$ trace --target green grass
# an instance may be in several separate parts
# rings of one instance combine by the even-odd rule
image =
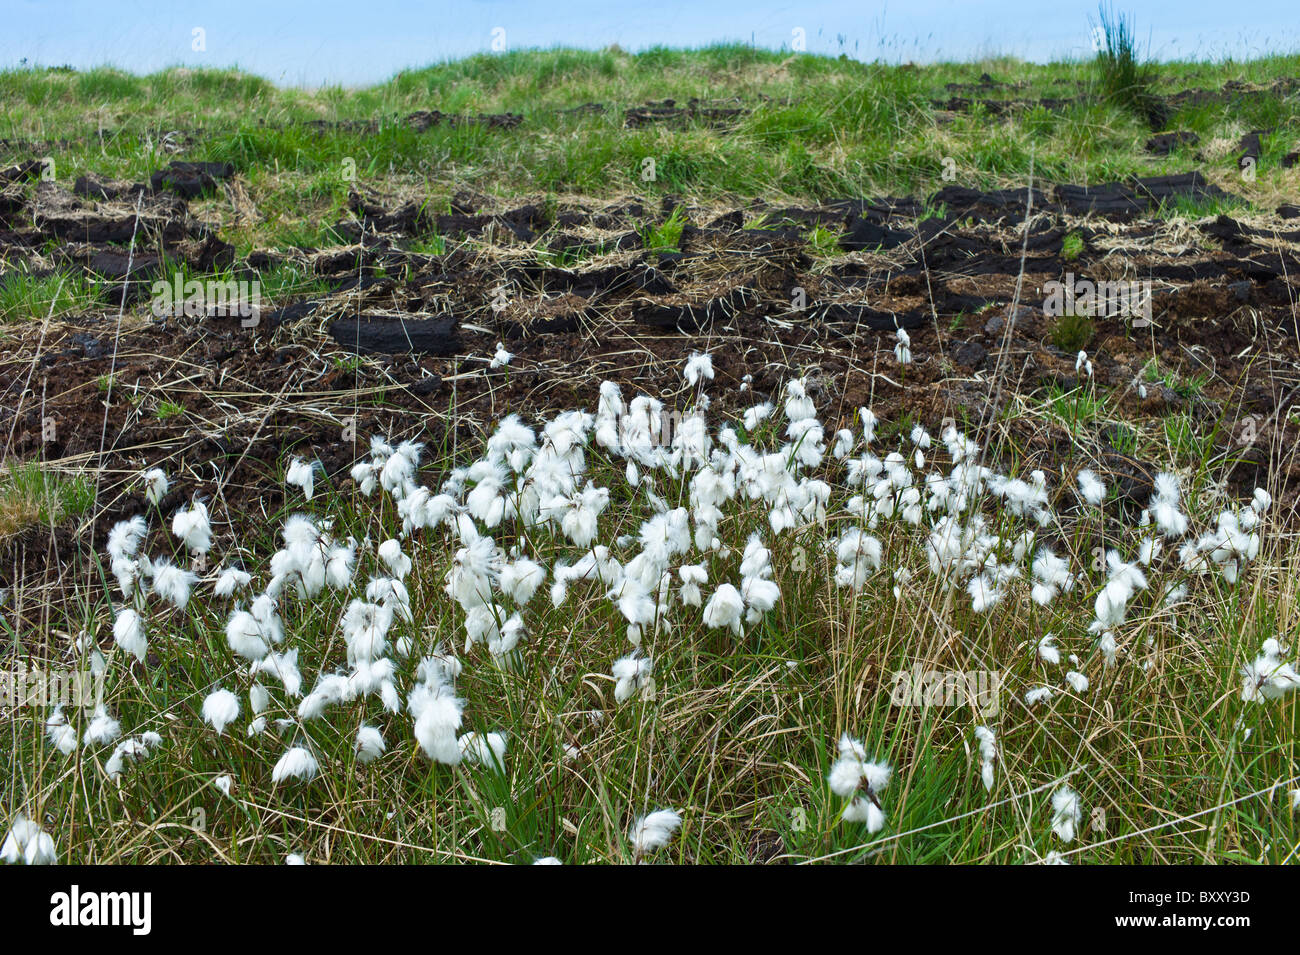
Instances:
[[[0,472],[0,540],[36,524],[51,526],[82,517],[89,513],[95,502],[95,486],[85,475],[64,473],[50,469],[38,461],[10,463]]]
[[[1082,236],[1077,232],[1071,232],[1065,236],[1062,242],[1062,258],[1068,261],[1075,261],[1084,250],[1084,242]]]
[[[237,217],[221,196],[195,203],[196,212],[216,218],[241,255],[258,246],[298,244],[317,246],[333,240],[329,228],[344,215],[350,188],[413,190],[440,205],[471,181],[501,195],[682,196],[690,201],[729,202],[753,199],[805,203],[852,196],[930,194],[949,182],[984,189],[1038,180],[1089,182],[1199,168],[1245,197],[1270,194],[1287,181],[1279,163],[1293,136],[1269,136],[1255,184],[1239,181],[1231,156],[1200,163],[1184,151],[1155,161],[1142,148],[1150,130],[1122,94],[1135,86],[1163,96],[1190,87],[1220,88],[1225,82],[1267,83],[1300,71],[1300,56],[1278,56],[1246,62],[1161,63],[1150,76],[1142,73],[1128,19],[1109,21],[1114,45],[1098,60],[1035,65],[1005,58],[904,68],[817,56],[770,53],[739,46],[644,52],[519,51],[407,71],[384,83],[360,89],[285,90],[235,71],[173,69],[140,77],[104,68],[83,73],[21,69],[0,72],[0,140],[73,140],[52,150],[59,181],[67,184],[83,173],[140,180],[173,158],[231,161],[257,214]],[[1236,138],[1247,128],[1300,128],[1300,109],[1292,98],[1259,98],[1184,107],[1169,118],[1170,128],[1189,128],[1206,138]],[[939,120],[929,104],[950,97],[945,83],[975,81],[983,71],[1014,85],[1016,98],[1082,96],[1083,102],[1055,112],[1038,108],[995,116],[959,113]],[[676,127],[626,128],[622,110],[651,100],[739,100],[749,111],[721,132],[699,121]],[[433,107],[448,113],[520,113],[524,122],[512,131],[444,124],[418,134],[400,122],[410,112]],[[172,130],[192,131],[197,141],[177,155],[162,150],[161,135]],[[309,127],[308,122],[379,124],[376,130]],[[568,112],[590,101],[606,105],[605,112]],[[0,161],[29,158],[20,146]],[[643,178],[646,160],[654,160],[654,178]]]
[[[176,403],[169,400],[164,400],[159,402],[155,415],[156,419],[161,422],[165,422],[183,415],[185,411],[184,407]]]
[[[643,237],[645,246],[648,251],[673,251],[677,250],[682,232],[686,222],[685,216],[680,209],[675,209],[664,222],[648,227]]]
[[[1046,409],[1050,417],[1055,418],[1071,432],[1079,435],[1099,422],[1105,411],[1105,403],[1096,393],[1090,381],[1086,382],[1068,390],[1059,385],[1053,385],[1048,388],[1046,399]]]
[[[1201,394],[1214,378],[1209,372],[1199,371],[1182,376],[1170,369],[1161,367],[1158,359],[1153,358],[1144,366],[1143,375],[1146,381],[1159,383],[1175,392],[1180,398],[1192,398]]]
[[[56,274],[43,277],[33,277],[28,271],[15,270],[4,275],[4,281],[0,288],[0,324],[21,319],[35,319],[39,320],[98,309],[102,305],[98,292],[84,276],[79,274]]]
[[[0,730],[17,773],[12,797],[47,819],[64,860],[83,862],[277,862],[292,851],[314,862],[530,861],[549,854],[570,862],[632,862],[625,832],[636,815],[666,805],[680,810],[685,823],[660,862],[745,863],[766,840],[785,861],[1030,863],[1060,849],[1087,863],[1283,862],[1300,838],[1287,798],[1257,794],[1295,776],[1295,701],[1259,706],[1238,699],[1236,669],[1295,618],[1294,554],[1274,537],[1240,585],[1190,577],[1163,564],[1158,583],[1189,582],[1194,602],[1177,610],[1162,609],[1157,586],[1134,602],[1119,667],[1101,667],[1085,631],[1101,579],[1088,561],[1100,544],[1130,553],[1138,535],[1086,522],[1054,529],[1086,577],[1078,590],[1046,609],[1019,599],[978,614],[925,570],[924,536],[893,520],[877,529],[889,561],[859,595],[835,587],[818,526],[778,537],[766,533],[782,595],[778,607],[738,637],[700,626],[697,612],[677,611],[673,630],[645,637],[654,659],[655,692],[615,705],[608,665],[628,650],[623,621],[596,585],[574,584],[564,607],[552,608],[545,589],[523,610],[529,631],[515,664],[496,665],[480,645],[468,652],[457,690],[467,701],[463,730],[507,732],[505,771],[431,764],[414,748],[409,717],[386,713],[376,697],[333,708],[321,719],[301,722],[273,680],[268,718],[290,720],[288,729],[248,737],[247,669],[232,662],[222,629],[231,604],[199,588],[185,613],[150,606],[152,663],[146,671],[112,653],[107,700],[128,734],[157,729],[163,746],[113,787],[103,781],[104,750],[92,746],[71,762],[48,748],[39,728],[45,713],[22,710]],[[417,566],[407,580],[415,622],[394,629],[415,643],[398,672],[409,681],[417,658],[440,644],[460,653],[463,614],[441,589],[453,549],[431,531],[402,544]],[[288,514],[300,511],[334,519],[334,535],[383,540],[399,529],[390,502],[322,489],[309,505],[293,498],[237,549],[240,561],[260,574],[279,543],[272,532]],[[825,783],[842,731],[861,738],[869,753],[892,764],[895,776],[880,795],[888,823],[877,835],[840,819],[845,806]],[[338,621],[350,595],[329,590],[312,600],[288,590],[281,609],[307,683],[340,664]],[[998,671],[1005,682],[995,714],[960,706],[899,706],[893,676],[915,666],[942,671]],[[1032,647],[1049,630],[1082,659],[1093,686],[1030,709],[1023,693],[1060,675],[1037,660]],[[596,452],[591,477],[617,492],[601,523],[601,539],[635,532],[647,502],[618,480],[623,468]],[[1066,779],[1084,806],[1079,838],[1067,845],[1051,834],[1050,794]],[[294,742],[311,747],[323,770],[315,782],[271,785],[271,765]],[[216,686],[236,691],[245,711],[220,737],[200,720],[200,702]],[[566,549],[550,529],[500,528],[500,545],[518,544],[547,565]],[[55,607],[70,633],[108,625],[109,602],[88,598]],[[997,729],[999,754],[991,793],[980,782],[972,732],[981,723]],[[382,729],[390,752],[368,766],[356,761],[352,739],[362,721]],[[736,543],[767,524],[764,510],[743,506],[727,513],[725,535]],[[735,559],[706,556],[711,581],[733,578]],[[992,511],[992,531],[1014,538],[1022,524]],[[459,461],[440,456],[427,467],[435,485]],[[658,492],[683,500],[684,484],[661,475]],[[909,422],[882,427],[878,447],[890,447]],[[155,556],[173,545],[160,527],[145,546]],[[891,572],[897,566],[916,574],[895,597]],[[233,775],[232,796],[217,792],[213,778]],[[235,558],[224,541],[213,556],[218,564]],[[359,577],[375,572],[373,554],[365,558]]]
[[[1073,353],[1085,349],[1096,333],[1096,324],[1089,315],[1068,313],[1055,317],[1048,333],[1052,344],[1064,351]]]
[[[1132,110],[1142,117],[1147,117],[1153,104],[1153,86],[1155,71],[1153,65],[1143,60],[1135,36],[1135,22],[1123,13],[1118,14],[1104,3],[1099,8],[1099,16],[1104,43],[1097,53],[1096,62],[1101,91],[1108,100]]]

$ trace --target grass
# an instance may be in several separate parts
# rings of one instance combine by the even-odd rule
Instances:
[[[1089,315],[1081,313],[1068,312],[1054,318],[1049,334],[1052,344],[1066,352],[1076,352],[1085,349],[1096,333],[1096,324]]]
[[[1182,398],[1192,398],[1201,394],[1212,379],[1212,374],[1203,371],[1193,372],[1183,377],[1171,369],[1162,368],[1158,359],[1153,358],[1144,366],[1143,375],[1146,381],[1161,384]]]
[[[1062,258],[1068,261],[1075,261],[1083,252],[1085,247],[1083,237],[1077,232],[1071,232],[1065,236],[1062,242]]]
[[[82,275],[58,274],[40,277],[23,270],[15,270],[4,274],[0,289],[0,324],[20,319],[34,318],[43,319],[92,310],[100,307],[100,296],[94,285]]]
[[[77,73],[32,69],[0,71],[0,139],[15,141],[0,162],[29,158],[23,141],[70,141],[48,149],[65,184],[85,173],[138,180],[176,158],[234,162],[248,200],[240,213],[223,195],[195,202],[195,212],[218,222],[241,256],[256,247],[325,244],[346,207],[349,189],[413,190],[442,204],[472,181],[502,195],[681,196],[690,201],[818,202],[847,196],[929,194],[950,183],[980,189],[1024,184],[1032,169],[1039,180],[1085,182],[1199,169],[1248,201],[1288,190],[1292,174],[1279,166],[1291,144],[1287,136],[1271,136],[1255,182],[1242,181],[1229,154],[1201,162],[1184,153],[1153,160],[1142,147],[1151,129],[1131,108],[1133,99],[1233,81],[1264,84],[1297,73],[1300,57],[1279,56],[1244,62],[1160,64],[1157,74],[1139,61],[1131,21],[1102,12],[1109,40],[1098,60],[1035,65],[1006,58],[905,68],[806,55],[791,56],[729,45],[690,51],[518,51],[404,72],[385,83],[360,89],[285,90],[235,71],[176,69],[139,77],[108,69]],[[1298,128],[1295,98],[1256,98],[1179,107],[1168,119],[1168,127],[1190,129],[1209,139],[1234,139],[1250,128]],[[1082,97],[1059,111],[1036,109],[939,115],[930,106],[951,96],[946,83],[975,82],[983,71],[1017,88],[991,97]],[[677,127],[626,128],[621,110],[653,99],[738,101],[749,111],[721,131],[698,119]],[[447,113],[519,113],[524,122],[512,131],[442,124],[419,134],[401,122],[404,115],[433,106]],[[194,137],[177,155],[164,149],[162,136],[179,129]],[[571,110],[592,101],[607,107],[601,112]],[[346,125],[374,121],[373,131]]]
[[[156,419],[161,422],[165,422],[183,415],[185,411],[184,407],[177,403],[167,400],[163,400],[159,402],[155,415]]]
[[[668,218],[662,223],[648,227],[644,235],[644,243],[647,250],[652,252],[663,251],[677,251],[683,229],[686,223],[684,213],[679,209],[674,209]]]
[[[1098,51],[1096,61],[1101,91],[1108,100],[1132,110],[1142,117],[1148,117],[1155,106],[1153,87],[1155,72],[1153,65],[1142,60],[1135,37],[1135,25],[1131,17],[1116,12],[1103,3],[1098,10],[1104,43]]]
[[[527,634],[517,653],[495,661],[480,644],[465,653],[456,692],[467,701],[463,731],[508,733],[504,770],[431,764],[414,745],[409,717],[387,713],[375,696],[330,708],[322,719],[304,720],[273,679],[266,733],[247,735],[249,675],[227,650],[223,629],[231,605],[200,585],[184,613],[148,600],[151,664],[144,670],[116,649],[109,654],[108,702],[128,736],[154,728],[163,746],[114,786],[102,781],[108,748],[85,747],[71,760],[50,749],[39,729],[45,712],[18,711],[5,727],[12,799],[41,813],[66,859],[102,862],[275,862],[294,852],[313,862],[531,861],[552,854],[568,862],[633,862],[626,831],[637,815],[671,805],[685,820],[661,861],[1034,862],[1056,852],[1090,863],[1283,862],[1300,837],[1286,798],[1265,795],[1295,778],[1295,700],[1262,705],[1239,699],[1237,670],[1266,639],[1294,625],[1293,546],[1265,531],[1265,548],[1239,584],[1180,572],[1175,561],[1156,561],[1151,592],[1134,601],[1117,667],[1104,666],[1085,631],[1103,573],[1102,546],[1130,554],[1139,535],[1108,520],[1070,518],[1069,492],[1055,498],[1054,534],[1085,578],[1077,591],[1044,608],[1019,595],[984,613],[927,568],[923,534],[894,518],[875,529],[889,559],[859,593],[834,585],[835,565],[820,543],[855,524],[837,493],[828,521],[772,536],[763,506],[729,507],[721,532],[738,545],[757,529],[769,544],[781,601],[738,636],[699,624],[698,612],[677,606],[672,629],[645,635],[643,649],[654,657],[653,688],[615,703],[609,663],[628,651],[624,621],[597,583],[574,582],[565,605],[553,608],[545,587],[524,606]],[[409,656],[395,658],[405,686],[423,653],[458,652],[465,616],[442,589],[455,549],[442,532],[428,530],[401,544],[416,564],[406,580],[413,614],[392,631],[412,641]],[[332,534],[380,541],[400,531],[391,500],[321,489],[309,504],[297,499],[268,519],[265,532],[213,554],[212,568],[237,561],[260,575],[278,543],[273,530],[292,512],[333,519]],[[316,599],[297,598],[290,587],[280,608],[308,688],[342,661],[337,623],[351,595],[327,589]],[[895,768],[880,796],[888,823],[878,834],[840,818],[847,804],[825,784],[843,731]],[[945,705],[931,693],[912,706],[898,675],[924,671],[1001,674],[997,705]],[[622,463],[592,446],[589,479],[612,490],[611,508],[600,519],[601,540],[635,533],[648,510],[645,492],[622,483]],[[554,529],[505,524],[494,533],[502,548],[517,545],[547,566],[573,550]],[[291,743],[311,749],[322,770],[312,783],[271,784],[271,767]],[[1049,798],[1066,781],[1080,796],[1084,811],[1075,843],[1052,834]],[[217,686],[236,691],[244,712],[221,736],[203,723],[199,704]],[[104,599],[63,604],[60,629],[97,631],[109,626],[115,609]],[[1091,686],[1029,707],[1023,695],[1072,667],[1087,672]],[[974,726],[994,726],[999,753],[991,792],[980,783]],[[358,762],[352,740],[362,722],[381,728],[390,750],[373,764]],[[1033,652],[1047,630],[1082,661],[1056,670]],[[704,554],[711,587],[734,576],[738,555]],[[1025,525],[986,500],[990,529],[1012,540]],[[669,501],[686,500],[686,483],[663,473],[648,478]],[[1190,603],[1164,608],[1161,587],[1190,583]],[[438,458],[425,467],[435,486],[465,459]],[[904,421],[881,429],[878,447],[906,446]],[[177,543],[158,527],[144,547],[156,557]],[[367,548],[358,578],[383,572]],[[221,774],[234,777],[229,797],[212,785]],[[775,437],[762,429],[748,438],[769,449]],[[828,463],[824,472],[838,487],[842,465]],[[893,591],[898,567],[913,574]],[[1214,522],[1206,504],[1197,525]]]
[[[85,475],[64,475],[33,461],[24,463],[9,462],[0,473],[0,541],[37,525],[51,526],[89,514],[95,503],[95,487]]]

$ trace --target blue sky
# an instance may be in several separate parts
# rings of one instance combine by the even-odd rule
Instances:
[[[696,46],[723,40],[750,42],[769,48],[789,47],[795,30],[802,29],[808,51],[890,61],[966,59],[999,52],[1038,61],[1090,54],[1089,18],[1096,19],[1096,0],[916,0],[894,3],[813,1],[777,4],[760,0],[560,0],[463,0],[419,3],[390,0],[223,0],[216,2],[149,0],[5,0],[5,29],[0,35],[0,67],[67,64],[80,68],[109,64],[142,73],[174,65],[239,66],[282,85],[363,84],[381,81],[402,69],[492,50],[493,30],[501,28],[508,48],[567,46],[598,48],[615,43],[630,51],[655,45]],[[1296,0],[1154,0],[1126,3],[1115,4],[1136,16],[1139,36],[1158,58],[1239,58],[1300,50],[1300,24]],[[205,50],[194,50],[194,30],[202,30]]]

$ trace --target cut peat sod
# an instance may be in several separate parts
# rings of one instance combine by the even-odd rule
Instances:
[[[1294,440],[1295,426],[1279,407],[1296,362],[1295,313],[1300,227],[1280,216],[1174,222],[1150,215],[1170,201],[1226,198],[1195,173],[1084,187],[1065,185],[986,192],[949,186],[927,199],[848,200],[810,207],[701,208],[666,202],[684,222],[677,248],[645,251],[641,236],[660,217],[642,200],[501,205],[465,196],[454,213],[426,220],[412,203],[391,206],[380,194],[353,194],[354,217],[335,227],[353,245],[257,251],[236,262],[231,248],[193,214],[169,173],[95,194],[45,183],[6,209],[0,241],[7,282],[22,274],[80,279],[101,290],[108,309],[11,330],[0,374],[0,425],[16,458],[101,466],[105,475],[127,475],[150,459],[198,476],[201,486],[233,496],[279,495],[273,476],[289,452],[322,461],[328,480],[341,483],[362,446],[344,438],[375,429],[445,441],[454,432],[466,437],[504,412],[545,414],[593,399],[601,379],[633,383],[673,399],[676,362],[707,346],[719,373],[713,400],[724,409],[775,391],[792,371],[807,370],[833,414],[847,414],[870,398],[878,409],[933,424],[950,417],[989,421],[1005,415],[1010,392],[1074,388],[1076,348],[1090,350],[1100,382],[1137,415],[1181,414],[1225,421],[1219,440],[1234,441],[1244,420],[1256,423],[1233,472],[1242,485],[1260,482],[1270,442]],[[288,262],[313,277],[316,292],[264,301],[256,324],[217,317],[156,319],[147,309],[153,283],[178,264],[199,275],[221,266],[236,280],[253,282]],[[1151,282],[1151,326],[1135,330],[1125,316],[1097,317],[1079,343],[1061,342],[1056,319],[1043,314],[1044,286],[1068,274]],[[1192,396],[1142,377],[1153,352],[1192,374],[1213,373]],[[479,246],[430,255],[403,250],[404,243],[428,230]],[[917,360],[900,376],[887,362],[896,327],[910,331]],[[813,225],[838,236],[841,254],[826,258],[806,238]],[[1051,449],[1065,437],[1036,425],[1024,437],[1029,448]],[[596,252],[578,266],[554,264],[577,241]],[[518,356],[508,371],[487,367],[499,340]],[[229,177],[230,169],[177,163],[184,175]],[[111,503],[95,523],[99,533],[120,515]],[[32,165],[6,170],[9,180],[40,174]],[[1293,494],[1290,466],[1280,475],[1283,500]],[[156,414],[163,404],[182,410],[170,418]]]

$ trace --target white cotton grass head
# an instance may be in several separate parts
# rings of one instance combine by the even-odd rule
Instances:
[[[197,554],[206,554],[211,547],[212,535],[208,510],[205,504],[196,498],[188,508],[181,508],[174,514],[172,522],[172,533],[179,538],[188,550]]]
[[[1106,495],[1106,487],[1100,478],[1090,469],[1082,469],[1077,476],[1077,483],[1080,497],[1089,505],[1098,506],[1104,502]]]
[[[6,864],[51,865],[58,863],[57,850],[51,835],[44,831],[40,824],[19,812],[11,820],[9,830],[0,846],[0,861]]]
[[[124,560],[135,556],[148,532],[148,526],[143,516],[137,515],[127,520],[116,522],[110,530],[105,549],[109,556],[115,560]]]
[[[104,765],[104,772],[110,781],[115,782],[119,779],[129,766],[143,761],[157,747],[162,743],[161,737],[156,732],[148,731],[139,736],[125,739],[118,743]]]
[[[489,367],[492,369],[509,366],[515,355],[506,349],[503,342],[498,342],[495,349],[493,357],[489,362]]]
[[[378,556],[393,576],[399,579],[404,579],[412,568],[412,559],[402,552],[400,542],[394,539],[390,539],[383,542],[378,549]]]
[[[701,354],[693,352],[687,360],[683,374],[685,381],[692,386],[697,386],[703,381],[713,379],[715,374],[711,357],[708,353]]]
[[[97,745],[101,746],[110,744],[121,735],[121,726],[117,719],[111,716],[104,705],[100,704],[95,709],[83,735],[83,744],[88,745]]]
[[[155,467],[143,472],[144,494],[146,499],[154,508],[158,506],[169,490],[169,481],[165,472],[161,469]]]
[[[1024,700],[1027,706],[1031,708],[1040,704],[1050,701],[1055,692],[1052,687],[1043,685],[1038,685],[1027,690],[1024,695]]]
[[[242,590],[248,586],[252,579],[251,575],[238,567],[231,566],[223,569],[213,587],[213,595],[219,598],[228,598],[234,595],[236,591]]]
[[[153,589],[160,598],[179,609],[183,610],[189,601],[194,584],[198,582],[198,576],[194,572],[186,570],[168,561],[161,560],[154,563]]]
[[[1278,639],[1270,638],[1263,642],[1260,652],[1250,663],[1242,667],[1242,688],[1241,697],[1243,701],[1261,703],[1282,698],[1300,687],[1300,675],[1292,665],[1283,659],[1285,652]]]
[[[903,329],[900,328],[896,330],[896,343],[894,347],[894,355],[897,362],[901,367],[912,363],[913,358],[911,348],[911,342],[909,334]]]
[[[1051,796],[1052,820],[1052,830],[1063,842],[1068,843],[1074,840],[1081,817],[1080,801],[1077,793],[1066,784],[1062,784]]]
[[[239,701],[233,692],[225,689],[217,689],[206,697],[202,705],[202,716],[205,722],[209,723],[216,731],[218,735],[222,734],[226,726],[238,719],[240,708]]]
[[[1040,640],[1037,646],[1037,654],[1040,660],[1050,665],[1059,665],[1061,658],[1059,649],[1056,644],[1056,639],[1053,633],[1047,633]]]
[[[841,815],[843,822],[861,822],[866,824],[869,833],[878,832],[883,826],[886,818],[880,800],[880,793],[887,786],[893,771],[887,763],[869,760],[862,742],[844,733],[838,743],[838,757],[828,773],[828,785],[834,794],[848,801]]]
[[[997,758],[997,749],[995,732],[989,727],[980,725],[975,728],[974,733],[979,746],[980,753],[981,779],[986,791],[991,791],[994,784],[994,764]]]
[[[625,702],[639,692],[644,694],[653,687],[653,661],[649,656],[643,657],[635,652],[616,661],[612,667],[612,674],[615,679],[615,700],[619,703]]]
[[[128,607],[120,610],[116,616],[113,628],[114,642],[124,651],[132,655],[141,663],[145,662],[148,648],[148,644],[143,617],[133,608]]]
[[[61,706],[57,706],[46,720],[45,727],[45,734],[50,743],[64,755],[69,755],[75,751],[78,745],[78,735],[76,729],[68,721]]]
[[[505,773],[505,759],[508,743],[506,735],[500,732],[481,732],[471,731],[459,737],[458,742],[462,760],[466,765],[486,768]]]
[[[359,728],[355,741],[354,748],[358,762],[369,763],[383,755],[387,748],[381,733],[376,727],[363,723]]]
[[[703,621],[706,626],[716,629],[730,629],[737,637],[741,634],[745,605],[740,592],[731,583],[723,583],[713,593],[703,611]]]
[[[426,756],[432,761],[448,765],[457,765],[462,758],[457,736],[463,717],[464,700],[457,697],[449,684],[440,682],[419,684],[408,698],[408,708],[415,721],[414,731],[416,739]],[[438,676],[443,674],[439,669]]]
[[[682,823],[682,817],[673,809],[660,809],[638,818],[629,830],[629,841],[632,846],[634,857],[639,859],[666,846]]]
[[[226,625],[227,644],[232,651],[250,661],[257,662],[265,658],[269,650],[268,635],[261,622],[249,611],[238,609],[229,618]]]
[[[317,760],[309,750],[300,745],[295,745],[287,750],[276,763],[272,772],[272,783],[276,784],[297,779],[307,783],[313,780],[318,773],[319,767]]]
[[[529,603],[537,590],[545,580],[547,571],[543,566],[525,556],[503,565],[498,581],[498,586],[516,605],[521,607]]]
[[[306,500],[311,500],[314,494],[315,468],[313,462],[307,462],[300,458],[294,457],[286,470],[285,483],[290,486],[296,486],[301,489]]]

